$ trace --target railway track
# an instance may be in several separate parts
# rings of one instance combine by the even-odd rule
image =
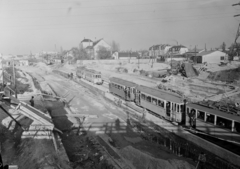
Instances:
[[[223,140],[217,139],[217,138],[206,135],[199,133],[195,133],[193,132],[191,133],[198,137],[203,139],[218,146],[239,156],[240,154],[240,146],[236,146],[236,144],[227,142]],[[151,112],[147,112],[158,118],[160,118],[171,124],[176,125],[176,124],[170,122],[164,118],[159,115],[155,113]],[[108,87],[109,81],[105,79],[104,82],[104,87]],[[125,105],[128,109],[132,109],[132,108],[127,105]],[[119,99],[121,99],[120,97]],[[135,110],[133,109],[135,111],[137,110]]]

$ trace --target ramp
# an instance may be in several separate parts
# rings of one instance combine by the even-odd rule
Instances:
[[[182,74],[187,77],[194,77],[198,76],[198,73],[196,69],[195,69],[191,63],[183,63],[182,66]]]

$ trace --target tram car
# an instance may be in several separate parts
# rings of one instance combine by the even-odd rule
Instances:
[[[103,81],[101,77],[101,72],[96,71],[91,69],[88,69],[84,67],[80,67],[82,68],[78,68],[76,72],[77,77],[82,78],[91,82],[95,84],[102,85],[103,83]]]
[[[237,114],[233,114],[214,109],[213,108],[204,106],[200,104],[192,103],[188,103],[186,106],[186,115],[187,113],[186,120],[186,126],[188,126],[213,136],[227,140],[234,141],[240,143],[240,118]]]
[[[120,78],[115,77],[111,77],[109,80],[109,89],[110,93],[111,93],[118,96],[119,97],[127,101],[134,101],[135,99],[135,89],[137,85],[137,84],[134,83],[126,80],[124,80]]]
[[[148,87],[139,85],[136,88],[136,97],[135,101],[136,105],[137,105],[145,109],[149,112],[153,113],[166,119],[170,121],[175,122],[182,124],[185,122],[184,103],[183,99],[179,95],[163,90]]]

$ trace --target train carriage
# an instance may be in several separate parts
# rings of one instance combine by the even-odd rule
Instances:
[[[134,83],[129,81],[124,80],[119,78],[113,77],[112,77],[108,80],[110,81],[109,84],[109,91],[114,94],[118,96],[127,101],[134,101],[135,99],[135,87],[138,85]]]
[[[182,98],[179,95],[162,90],[152,88],[144,86],[137,86],[136,89],[136,104],[144,108],[169,120],[174,122],[181,123],[185,121],[184,103]]]
[[[85,79],[95,84],[99,84],[99,85],[103,84],[103,81],[101,77],[101,72],[96,71],[91,69],[88,69],[84,67],[80,67],[82,68],[78,68],[76,73],[77,77]]]
[[[197,104],[193,103],[188,103],[186,109],[187,113],[186,120],[186,126],[189,126],[194,128],[197,130],[201,131],[219,138],[225,139],[227,140],[240,142],[240,116],[235,115],[217,110]]]

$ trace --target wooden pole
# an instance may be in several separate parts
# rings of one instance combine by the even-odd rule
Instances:
[[[15,98],[17,98],[17,92],[16,85],[16,81],[15,70],[14,59],[13,62],[13,76],[14,88],[15,94]]]

